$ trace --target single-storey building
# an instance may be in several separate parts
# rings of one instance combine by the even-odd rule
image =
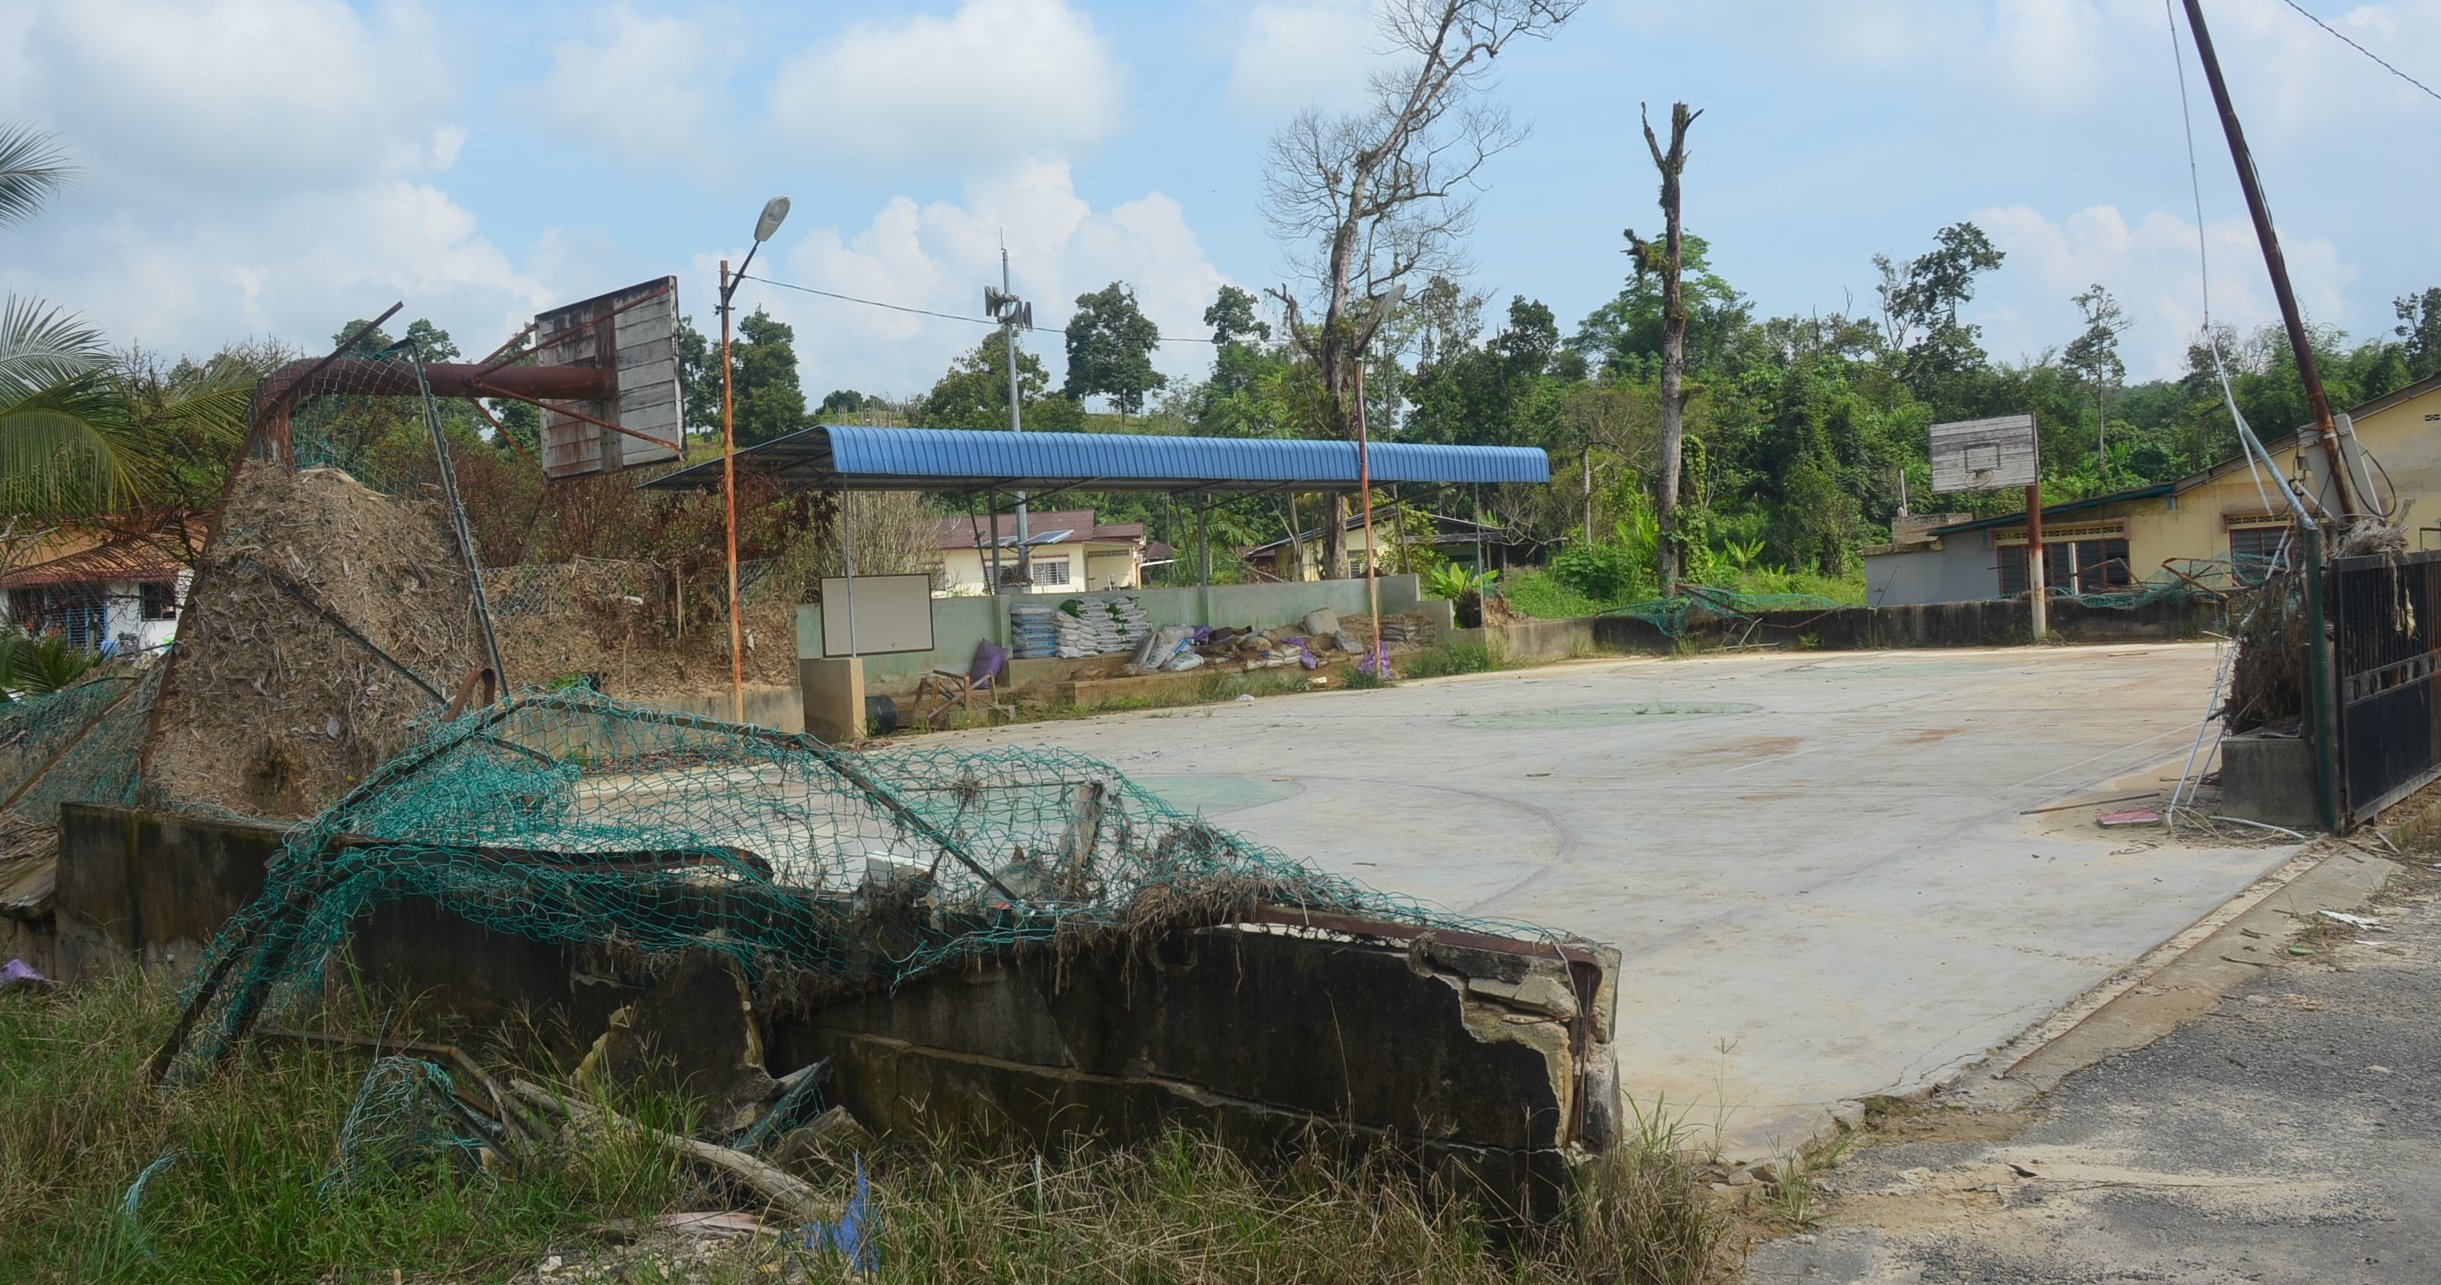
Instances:
[[[1140,588],[1147,548],[1143,523],[1099,523],[1093,509],[1037,511],[1029,514],[1026,542],[1030,556],[1032,593],[1073,593]],[[935,593],[954,596],[990,593],[991,566],[995,549],[1005,570],[1016,566],[1018,539],[1013,515],[1003,513],[994,518],[978,516],[937,519],[935,544],[940,557]]]
[[[2186,576],[2223,581],[2258,579],[2284,549],[2292,515],[2275,482],[2239,455],[2181,479],[2043,507],[2045,583],[2055,592],[2097,594]],[[2027,590],[2027,528],[2023,512],[1971,521],[1958,514],[1898,519],[1891,542],[1864,551],[1870,605],[1908,605],[2017,596]],[[2441,539],[2441,441],[2441,375],[2354,407],[2344,415],[2364,465],[2356,469],[2360,509],[2377,509],[2410,532],[2411,547],[2434,547]],[[2335,506],[2316,436],[2310,428],[2264,445],[2308,505],[2323,511]]]
[[[1416,511],[1432,523],[1431,545],[1442,558],[1475,568],[1479,549],[1489,569],[1506,569],[1519,549],[1531,543],[1508,528],[1460,517]],[[1320,580],[1323,528],[1317,527],[1300,532],[1295,540],[1285,537],[1238,550],[1260,581]],[[1346,522],[1345,544],[1353,574],[1362,574],[1369,548],[1362,512],[1351,512]],[[1392,530],[1400,516],[1398,512],[1378,505],[1373,518],[1385,551],[1382,570],[1386,574],[1396,560]]]
[[[0,575],[0,614],[30,634],[58,633],[79,649],[116,654],[163,647],[173,639],[192,574],[188,559],[177,554],[178,535],[127,535],[105,531],[60,531],[39,540]],[[185,537],[200,542],[200,531]]]

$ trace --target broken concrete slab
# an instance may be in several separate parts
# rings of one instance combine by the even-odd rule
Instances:
[[[709,951],[689,951],[643,998],[612,1013],[605,1030],[578,1066],[577,1080],[618,1086],[670,1089],[696,1102],[703,1112],[701,1127],[712,1136],[729,1137],[751,1126],[780,1094],[783,1086],[768,1073],[762,1029],[745,979],[733,960]]]

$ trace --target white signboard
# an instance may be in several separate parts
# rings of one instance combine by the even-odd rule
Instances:
[[[2038,457],[2035,420],[2031,413],[1977,420],[1935,424],[1930,428],[1930,450],[1933,490],[1937,493],[2017,488],[2033,485],[2038,481]]]
[[[678,370],[678,304],[675,277],[664,277],[536,315],[537,357],[539,364],[611,369],[616,385],[604,400],[568,404],[568,413],[546,407],[542,414],[543,469],[547,478],[562,479],[676,459],[680,456],[683,419]]]
[[[931,576],[921,573],[823,578],[820,585],[822,651],[825,657],[931,651],[934,647]]]

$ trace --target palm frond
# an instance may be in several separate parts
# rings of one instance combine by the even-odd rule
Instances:
[[[131,414],[126,392],[103,372],[92,372],[13,399],[0,398],[0,511],[56,520],[95,516],[121,508],[138,499],[156,479],[158,467],[144,428]]]
[[[75,316],[36,298],[9,294],[0,305],[0,404],[91,374],[106,365],[109,355],[102,333]]]
[[[76,172],[53,136],[25,122],[0,125],[0,227],[28,219]]]

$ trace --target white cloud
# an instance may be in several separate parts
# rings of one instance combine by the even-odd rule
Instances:
[[[18,72],[0,83],[0,111],[49,121],[84,156],[107,151],[111,161],[88,168],[172,186],[245,183],[256,191],[339,185],[374,174],[446,164],[458,141],[436,118],[450,96],[452,79],[433,32],[416,9],[396,5],[367,18],[336,0],[37,0],[15,30],[0,29],[16,45],[0,61]]]
[[[540,83],[512,97],[517,105],[549,129],[642,166],[665,167],[675,162],[703,168],[711,165],[715,143],[730,133],[713,125],[721,105],[720,91],[747,49],[740,33],[748,28],[732,10],[714,10],[689,16],[641,15],[623,3],[600,15],[590,39],[563,41],[553,48],[550,69]]]
[[[1227,91],[1232,102],[1244,110],[1284,116],[1310,106],[1331,112],[1353,108],[1364,100],[1367,86],[1363,68],[1380,45],[1368,0],[1318,0],[1308,3],[1265,3],[1256,5],[1247,16],[1231,66]]]
[[[785,62],[770,89],[771,126],[779,139],[817,157],[851,159],[882,170],[973,166],[1017,155],[1092,145],[1118,128],[1124,69],[1090,19],[1060,0],[966,0],[947,18],[922,13],[893,24],[864,23]]]
[[[1016,292],[1033,302],[1038,326],[1063,326],[1076,296],[1121,279],[1135,290],[1140,305],[1165,335],[1202,335],[1201,313],[1226,279],[1210,261],[1178,202],[1155,192],[1098,212],[1077,193],[1067,164],[1039,158],[972,180],[961,201],[920,204],[902,195],[885,203],[862,229],[818,228],[789,250],[774,277],[838,293],[979,319],[983,288],[1000,282],[999,238],[1006,233]],[[981,342],[985,326],[883,310],[751,284],[751,306],[761,305],[794,324],[805,383],[811,398],[840,386],[904,397],[924,393],[957,355]],[[1210,359],[1204,344],[1169,343],[1155,353],[1156,366],[1174,376],[1199,376]],[[1022,343],[1045,361],[1056,383],[1064,369],[1064,347],[1058,333],[1035,333]]]
[[[55,132],[82,172],[52,208],[8,234],[4,284],[79,311],[121,343],[196,354],[248,336],[319,346],[339,324],[399,299],[472,341],[505,334],[541,301],[541,289],[480,232],[474,215],[431,178],[454,164],[468,131],[453,117],[454,87],[435,31],[415,8],[396,5],[364,15],[334,0],[48,0],[0,22],[0,117],[32,118]]]
[[[2006,110],[2107,118],[2126,110],[2130,90],[2147,91],[2172,80],[2170,30],[2161,0],[2001,0],[1977,5],[1950,0],[1852,0],[1838,4],[1792,4],[1784,0],[1720,0],[1697,6],[1670,0],[1623,0],[1620,13],[1627,25],[1659,42],[1694,33],[1815,66],[1831,65],[1871,74],[1858,84],[1881,96],[1932,93],[1952,111]],[[2211,34],[2252,137],[2298,140],[2413,105],[2423,120],[2433,103],[2321,31],[2282,0],[2226,0],[2210,7]],[[2441,3],[2430,0],[2358,5],[2334,17],[2328,5],[2313,6],[2334,27],[2373,48],[2404,56],[2441,47]],[[2177,43],[2197,100],[2209,110],[2182,12]]]
[[[2082,329],[2070,297],[2099,281],[2118,298],[2133,324],[2121,344],[2131,378],[2173,377],[2184,372],[2186,347],[2203,323],[2203,282],[2194,223],[2164,210],[2149,212],[2132,224],[2116,206],[2093,206],[2057,220],[2029,207],[2019,205],[1975,211],[1973,219],[2009,257],[1969,317],[1986,327],[1987,348],[2012,358],[2059,346]],[[2251,225],[2242,219],[2212,222],[2206,229],[2213,321],[2246,331],[2279,321]],[[2327,239],[2284,239],[2283,250],[2309,320],[2326,321],[2345,315],[2346,289],[2357,275]]]

